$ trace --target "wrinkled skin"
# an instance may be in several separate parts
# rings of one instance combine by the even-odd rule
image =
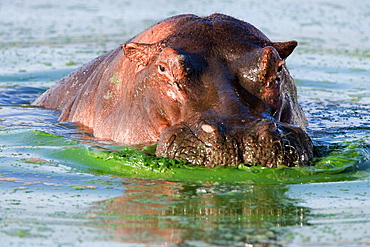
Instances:
[[[297,45],[296,41],[273,43],[262,33],[250,24],[222,14],[214,14],[203,18],[192,15],[182,15],[169,18],[151,27],[114,50],[100,56],[67,76],[37,99],[34,104],[49,108],[61,110],[60,121],[76,122],[91,128],[96,138],[110,140],[127,145],[158,142],[157,155],[172,158],[180,158],[202,166],[236,165],[241,163],[271,167],[281,165],[292,166],[308,164],[313,155],[311,141],[304,130],[307,123],[305,116],[297,101],[297,90],[285,64],[285,60],[292,52]]]

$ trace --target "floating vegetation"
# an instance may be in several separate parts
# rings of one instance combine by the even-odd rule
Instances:
[[[276,168],[272,168],[253,166],[248,166],[248,164],[241,164],[237,166],[219,167],[210,168],[197,166],[190,164],[183,160],[177,160],[161,157],[154,156],[155,145],[147,147],[142,150],[126,147],[111,148],[76,146],[59,151],[55,154],[59,157],[74,163],[78,163],[97,173],[107,174],[124,177],[159,179],[174,181],[228,182],[242,182],[251,184],[302,183],[353,180],[368,176],[368,173],[362,171],[369,166],[367,144],[361,140],[355,142],[338,144],[330,146],[329,148],[319,148],[319,153],[325,155],[315,159],[311,166],[293,167],[294,168],[282,166]]]

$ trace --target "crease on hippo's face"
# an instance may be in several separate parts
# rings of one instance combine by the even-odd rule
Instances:
[[[188,125],[185,123],[180,123],[169,128],[162,134],[158,144],[156,154],[159,156],[163,156],[175,159],[183,159],[193,164],[210,167],[222,165],[224,166],[244,164],[251,166],[255,166],[276,167],[280,165],[291,166],[307,165],[312,157],[312,144],[308,136],[301,128],[282,123],[276,123],[270,120],[257,120],[251,121],[241,121],[238,123],[222,123],[202,120],[198,124]]]

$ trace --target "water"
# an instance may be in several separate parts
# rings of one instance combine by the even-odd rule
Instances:
[[[244,1],[240,0],[216,1],[209,0],[107,1],[26,1],[16,0],[0,2],[0,237],[3,246],[245,246],[370,246],[370,215],[369,170],[359,171],[354,179],[337,182],[293,184],[286,183],[268,184],[177,182],[127,178],[105,175],[93,168],[92,161],[83,156],[80,163],[57,155],[60,151],[92,145],[93,140],[81,139],[82,130],[69,123],[57,123],[57,112],[32,107],[29,105],[40,93],[52,85],[60,78],[84,63],[122,43],[152,24],[174,14],[193,13],[200,15],[222,12],[250,22],[275,41],[299,40],[299,46],[286,62],[298,85],[299,99],[309,119],[309,133],[316,145],[326,145],[363,140],[367,143],[369,134],[370,74],[370,3],[362,1],[329,1],[320,0],[301,2],[291,0],[279,1]]]

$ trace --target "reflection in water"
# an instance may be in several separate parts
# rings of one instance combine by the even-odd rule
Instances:
[[[108,201],[100,202],[98,208],[104,207],[103,212],[98,213],[97,218],[103,223],[103,227],[117,241],[133,243],[144,243],[187,246],[206,244],[226,246],[282,246],[288,239],[287,226],[307,225],[306,217],[310,211],[306,208],[297,206],[298,201],[288,198],[285,194],[289,187],[285,185],[210,184],[206,185],[194,184],[184,184],[162,181],[136,181],[126,184],[125,196],[118,197]]]

